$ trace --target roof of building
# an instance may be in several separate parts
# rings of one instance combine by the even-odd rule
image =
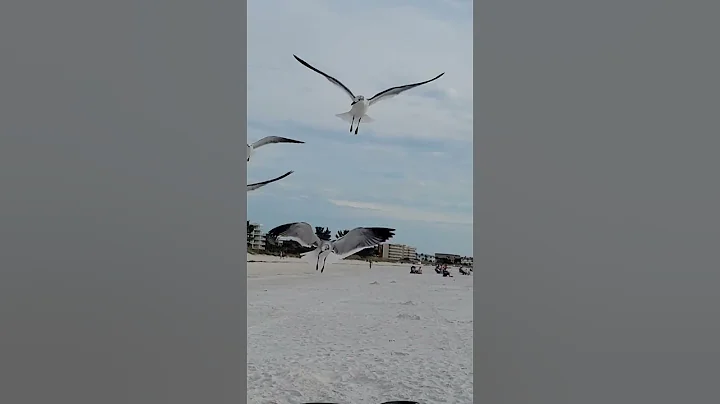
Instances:
[[[437,257],[439,256],[446,257],[461,258],[461,256],[456,254],[439,253],[435,253],[436,258]]]

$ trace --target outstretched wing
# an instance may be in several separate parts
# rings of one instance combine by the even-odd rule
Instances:
[[[310,69],[323,76],[332,83],[342,89],[348,94],[352,101],[355,101],[355,95],[343,84],[335,78],[327,74],[312,66],[300,58],[295,55],[293,55],[296,60],[306,67]]]
[[[247,192],[260,188],[268,184],[273,182],[278,181],[288,176],[294,172],[295,171],[290,171],[280,176],[273,179],[268,180],[261,182],[251,184],[247,184]]]
[[[390,88],[380,92],[375,95],[368,100],[369,105],[372,105],[377,102],[381,100],[391,98],[403,92],[413,88],[433,81],[439,78],[444,75],[444,72],[437,76],[432,79],[426,81],[400,86]]]
[[[338,256],[338,259],[342,259],[358,252],[364,249],[379,245],[393,237],[395,229],[380,227],[360,227],[352,230],[342,237],[332,243],[334,253]]]
[[[315,234],[314,229],[311,225],[305,222],[298,222],[294,223],[290,223],[279,226],[268,231],[267,236],[275,237],[279,240],[292,240],[297,242],[304,247],[317,247],[320,243],[319,237]]]
[[[277,143],[304,143],[306,142],[291,139],[277,136],[267,136],[253,143],[252,146],[255,149],[268,144]]]

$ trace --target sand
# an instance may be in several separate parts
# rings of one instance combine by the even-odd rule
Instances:
[[[434,272],[432,267],[423,267],[424,274],[409,275],[409,265],[374,264],[371,270],[366,262],[344,261],[327,267],[322,275],[300,259],[248,255],[248,259],[274,262],[248,262],[248,323],[247,338],[248,402],[256,404],[320,401],[355,404],[405,399],[428,403],[472,403],[473,388],[472,337],[472,276],[461,276],[453,269],[454,278],[444,278]]]

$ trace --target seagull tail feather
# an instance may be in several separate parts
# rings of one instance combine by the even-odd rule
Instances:
[[[336,114],[337,117],[349,123],[351,123],[353,120],[353,115],[350,111],[347,112],[339,114]]]

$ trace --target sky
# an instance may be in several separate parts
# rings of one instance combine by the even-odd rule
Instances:
[[[283,223],[303,221],[335,231],[362,226],[383,226],[397,229],[393,242],[415,246],[419,253],[444,252],[472,256],[473,194],[473,152],[472,2],[451,0],[397,1],[374,0],[361,2],[267,0],[248,2],[247,95],[248,143],[269,135],[293,138],[307,143],[269,145],[256,150],[248,166],[248,183],[271,179],[293,169],[293,175],[248,194],[247,220],[261,223],[265,231]],[[361,124],[357,137],[349,132],[349,124],[334,115],[350,110],[348,95],[293,59],[294,54],[341,81],[355,93],[369,97],[389,87],[423,81],[445,72],[440,79],[374,105],[367,114],[376,121]]]

